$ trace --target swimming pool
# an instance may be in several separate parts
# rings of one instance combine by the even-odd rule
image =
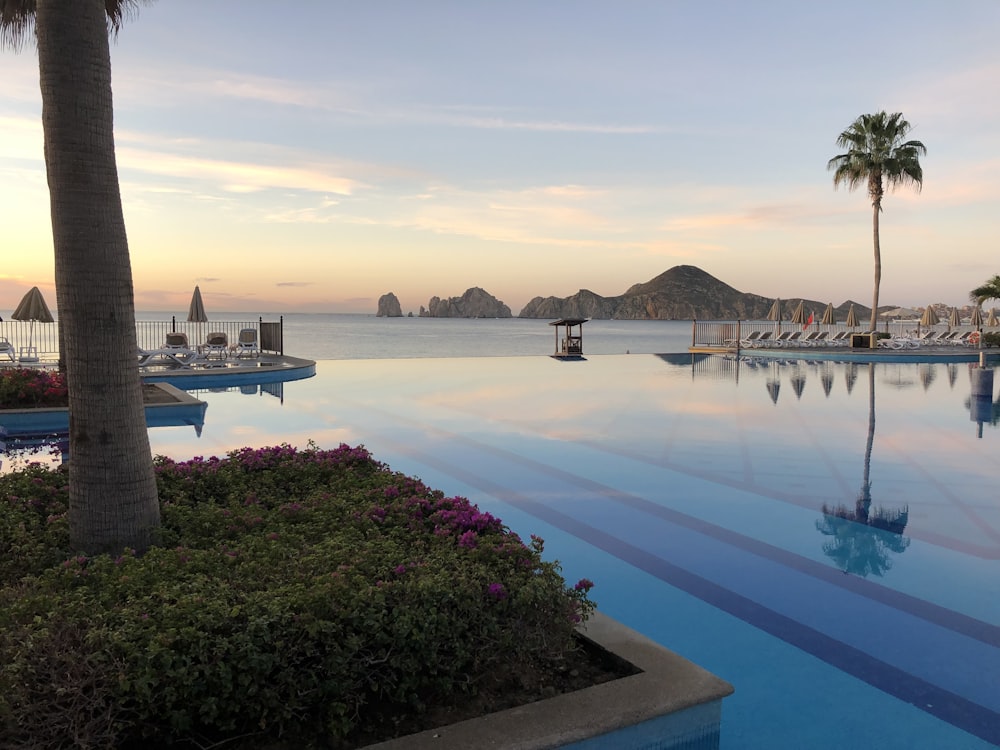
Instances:
[[[730,681],[737,690],[723,708],[722,748],[989,748],[1000,743],[1000,507],[995,457],[1000,439],[1000,403],[970,399],[968,365],[733,360],[718,356],[606,355],[568,363],[545,357],[326,361],[318,363],[316,377],[275,387],[192,391],[209,404],[201,437],[188,426],[151,429],[153,449],[179,459],[274,443],[363,444],[386,463],[448,493],[466,495],[523,535],[539,534],[570,580],[585,576],[598,583],[593,593],[603,611]]]

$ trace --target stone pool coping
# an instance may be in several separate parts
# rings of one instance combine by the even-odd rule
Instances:
[[[643,670],[637,674],[463,722],[368,746],[366,750],[467,750],[471,748],[489,748],[495,750],[544,750],[554,748],[585,750],[600,747],[627,747],[631,750],[682,748],[705,750],[718,747],[722,700],[734,692],[732,685],[695,664],[607,616],[596,611],[581,632],[589,641]]]

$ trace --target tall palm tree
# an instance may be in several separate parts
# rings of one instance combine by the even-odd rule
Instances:
[[[901,113],[888,114],[883,111],[859,116],[837,139],[837,145],[848,150],[828,161],[827,169],[834,171],[834,187],[844,184],[851,190],[866,184],[873,209],[873,233],[875,266],[873,302],[871,312],[870,330],[876,330],[881,274],[881,259],[879,229],[879,218],[885,187],[894,188],[898,185],[913,184],[918,192],[922,186],[923,173],[919,160],[920,155],[926,154],[926,147],[917,140],[903,141],[912,128]]]
[[[981,305],[986,301],[992,299],[1000,300],[1000,275],[995,275],[984,284],[974,289],[970,293],[970,299],[977,304]]]
[[[54,244],[56,289],[60,326],[65,329],[65,360],[70,412],[69,512],[70,536],[75,549],[91,554],[130,547],[142,551],[150,545],[159,522],[159,504],[146,425],[137,357],[132,277],[114,147],[109,31],[118,29],[125,13],[136,6],[134,0],[0,0],[0,42],[20,48],[34,27],[39,60],[44,146]]]

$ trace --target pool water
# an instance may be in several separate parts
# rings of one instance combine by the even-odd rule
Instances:
[[[381,460],[446,492],[467,496],[525,537],[533,532],[546,540],[546,554],[561,561],[567,580],[590,577],[601,610],[733,683],[737,692],[723,703],[722,748],[988,748],[1000,745],[1000,497],[996,457],[1000,443],[1000,403],[970,396],[969,364],[859,364],[647,354],[589,356],[585,361],[563,362],[547,357],[322,361],[314,378],[276,386],[193,391],[209,404],[200,438],[190,426],[151,429],[153,450],[179,459],[224,453],[240,446],[363,444]]]

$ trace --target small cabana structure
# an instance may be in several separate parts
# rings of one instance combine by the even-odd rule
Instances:
[[[587,319],[560,319],[549,323],[555,327],[555,352],[554,357],[561,358],[582,358],[583,351],[582,346],[582,326]],[[565,331],[560,330],[564,327]]]

